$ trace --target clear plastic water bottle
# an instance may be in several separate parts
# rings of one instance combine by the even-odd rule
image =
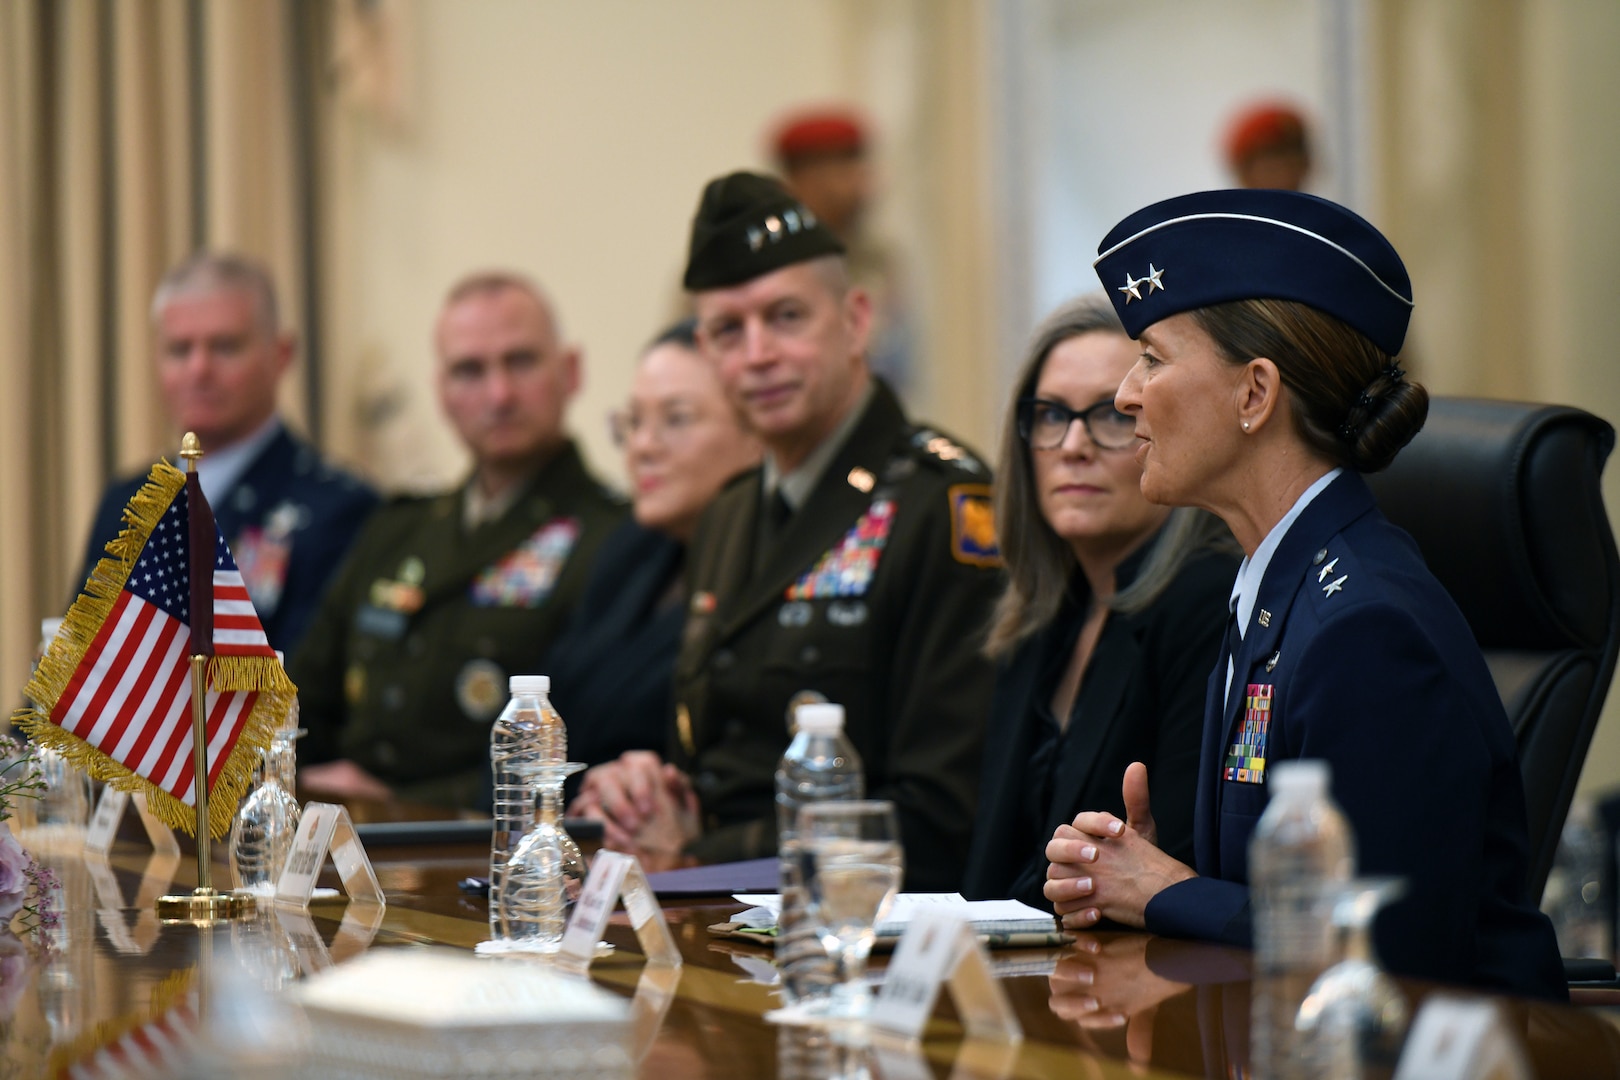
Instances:
[[[1296,1015],[1314,979],[1337,959],[1339,937],[1331,915],[1340,888],[1354,873],[1354,844],[1348,823],[1329,795],[1330,770],[1326,761],[1304,760],[1270,765],[1270,801],[1251,839],[1248,864],[1256,959],[1251,1010],[1251,1060],[1257,1077],[1273,1080],[1315,1080],[1333,1074],[1344,1047],[1331,1040],[1304,1038],[1296,1026]]]
[[[551,953],[560,946],[569,908],[582,889],[587,867],[576,844],[562,826],[562,795],[566,777],[584,768],[584,764],[567,761],[566,727],[549,699],[549,678],[535,675],[522,695],[514,690],[510,721],[505,733],[514,740],[502,763],[525,785],[524,810],[539,805],[538,819],[520,839],[501,871],[499,892],[491,896],[492,938],[514,951]]]
[[[549,677],[542,675],[514,675],[509,678],[510,700],[492,726],[490,750],[494,817],[490,862],[489,913],[491,938],[501,941],[500,908],[506,866],[534,821],[532,793],[528,781],[519,771],[525,760],[537,760],[546,707],[543,703],[549,692]]]
[[[860,759],[844,732],[844,708],[837,704],[817,703],[798,706],[795,713],[796,733],[781,761],[776,775],[781,899],[776,952],[785,1000],[790,1003],[828,993],[836,980],[832,962],[805,915],[804,872],[797,836],[797,814],[802,805],[829,800],[854,800],[864,797],[864,776]]]
[[[1335,961],[1337,936],[1332,919],[1332,907],[1337,897],[1334,887],[1348,882],[1354,871],[1353,841],[1347,821],[1329,794],[1330,768],[1325,761],[1278,762],[1271,767],[1271,799],[1251,839],[1248,862],[1257,966],[1264,972],[1319,972]]]

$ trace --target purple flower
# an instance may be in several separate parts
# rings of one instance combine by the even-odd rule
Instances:
[[[0,920],[9,921],[23,906],[26,901],[29,884],[29,872],[34,864],[33,858],[21,845],[12,833],[8,824],[0,823]]]

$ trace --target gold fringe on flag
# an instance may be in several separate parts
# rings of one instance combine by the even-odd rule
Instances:
[[[29,705],[14,712],[12,720],[38,743],[57,751],[78,768],[122,790],[144,794],[153,813],[169,827],[196,835],[196,810],[100,750],[53,723],[49,716],[126,585],[129,575],[156,526],[185,484],[185,473],[160,460],[124,511],[125,528],[106,546],[107,556],[101,559],[67,613],[61,630],[51,642],[24,690]],[[225,837],[259,760],[292,707],[297,692],[281,665],[270,658],[211,657],[209,682],[216,691],[255,691],[259,695],[210,791],[208,828],[211,836]]]

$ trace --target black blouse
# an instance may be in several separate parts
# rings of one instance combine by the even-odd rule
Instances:
[[[1189,863],[1204,699],[1209,673],[1217,659],[1238,557],[1208,549],[1193,555],[1154,604],[1136,615],[1109,614],[1080,684],[1066,729],[1060,730],[1049,704],[1075,648],[1092,595],[1083,574],[1076,571],[1062,607],[1052,623],[1023,644],[999,669],[981,776],[980,800],[963,893],[972,898],[1013,898],[1050,910],[1042,892],[1047,865],[1043,849],[1057,827],[1084,810],[1105,810],[1124,817],[1121,784],[1125,768],[1135,760],[1148,765],[1150,794],[1161,846],[1172,855]],[[1136,578],[1150,544],[1123,562],[1116,575],[1121,590]]]

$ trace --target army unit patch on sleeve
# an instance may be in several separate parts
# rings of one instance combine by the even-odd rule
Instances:
[[[515,549],[481,572],[471,585],[470,596],[474,607],[539,607],[549,596],[580,533],[580,524],[575,518],[554,519],[542,526]]]
[[[1273,684],[1248,684],[1245,697],[1244,716],[1236,737],[1228,749],[1223,776],[1225,780],[1246,783],[1264,783],[1269,726],[1274,689]]]
[[[1000,567],[1002,563],[996,538],[990,486],[983,484],[957,484],[948,489],[952,527],[952,553],[957,561],[970,565],[985,567]]]
[[[821,556],[813,567],[788,587],[784,596],[790,601],[864,596],[869,587],[891,528],[895,509],[894,499],[880,497],[872,502],[867,510],[837,544]]]

